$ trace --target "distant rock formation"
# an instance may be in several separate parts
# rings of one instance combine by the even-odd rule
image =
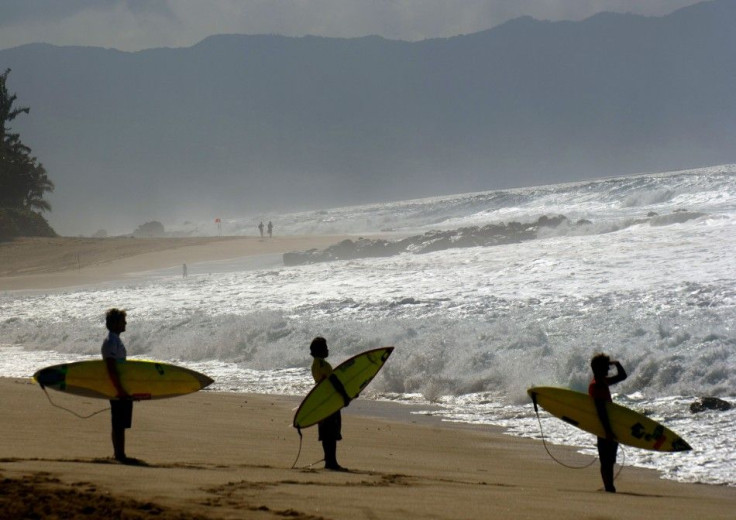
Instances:
[[[580,219],[573,223],[564,214],[555,216],[541,216],[533,223],[523,223],[515,222],[466,227],[453,230],[435,230],[395,241],[360,238],[356,240],[347,239],[323,250],[313,249],[305,251],[289,252],[283,255],[284,266],[292,266],[339,260],[349,260],[363,258],[387,257],[404,253],[422,254],[454,248],[475,247],[485,247],[519,242],[536,239],[541,228],[556,228],[564,224],[570,228],[575,227],[591,226],[592,222],[586,219]],[[594,232],[603,233],[615,232],[634,225],[647,224],[654,226],[660,226],[681,223],[704,216],[704,213],[680,210],[664,217],[651,212],[646,218],[635,219],[599,229]]]
[[[690,413],[697,413],[709,410],[727,411],[732,408],[731,403],[716,397],[703,397],[700,401],[696,401],[690,405]]]
[[[328,261],[366,258],[387,257],[407,252],[416,254],[427,253],[454,248],[486,246],[514,243],[537,238],[537,232],[541,227],[553,228],[570,221],[564,216],[560,215],[552,217],[542,216],[536,222],[524,224],[516,222],[467,227],[446,231],[431,231],[396,241],[360,238],[355,241],[348,239],[322,250],[313,249],[305,251],[284,253],[283,260],[286,266],[302,265]]]

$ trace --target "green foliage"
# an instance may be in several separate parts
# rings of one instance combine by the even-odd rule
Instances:
[[[10,131],[9,123],[21,114],[30,112],[29,107],[13,108],[17,96],[8,92],[6,84],[10,68],[0,75],[0,209],[13,211],[4,211],[2,222],[0,222],[0,236],[35,235],[49,236],[48,232],[55,234],[38,212],[51,211],[50,205],[44,198],[44,193],[53,191],[55,185],[48,178],[45,168],[31,153],[31,149],[21,142],[19,134]]]
[[[35,236],[54,237],[58,236],[41,214],[25,208],[4,208],[0,207],[0,240],[23,236]]]

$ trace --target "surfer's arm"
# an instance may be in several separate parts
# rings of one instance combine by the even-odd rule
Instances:
[[[328,378],[330,382],[342,397],[344,401],[345,406],[348,406],[351,400],[346,391],[343,385],[338,378],[333,374],[329,374]]]
[[[607,379],[607,383],[610,387],[610,385],[615,384],[624,380],[627,378],[627,374],[624,369],[620,362],[616,361],[610,361],[610,364],[615,366],[617,371],[616,375]]]
[[[116,390],[118,398],[126,398],[130,396],[128,394],[122,386],[117,368],[117,359],[108,356],[105,360],[106,365],[108,374],[112,383]]]

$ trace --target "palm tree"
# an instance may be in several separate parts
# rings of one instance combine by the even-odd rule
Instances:
[[[45,168],[31,153],[31,149],[21,142],[19,134],[10,132],[7,124],[21,114],[30,112],[29,107],[13,108],[17,96],[8,92],[6,82],[11,69],[7,69],[4,73],[0,74],[0,207],[22,208],[34,211],[50,211],[51,207],[49,203],[43,199],[45,193],[53,191],[54,185],[48,178]]]

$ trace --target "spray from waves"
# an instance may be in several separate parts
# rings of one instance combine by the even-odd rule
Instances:
[[[490,306],[462,315],[441,312],[417,315],[418,302],[406,300],[400,305],[389,306],[381,318],[321,311],[291,315],[281,311],[260,311],[235,314],[209,315],[199,312],[163,319],[147,318],[131,320],[124,338],[131,356],[197,363],[211,361],[230,363],[247,370],[274,371],[309,366],[308,344],[315,335],[327,337],[334,364],[362,351],[384,345],[397,346],[392,358],[372,385],[372,392],[421,395],[430,402],[448,396],[491,392],[519,405],[527,401],[525,390],[532,385],[560,385],[584,391],[590,378],[589,359],[595,352],[604,351],[622,360],[630,375],[617,389],[626,394],[641,392],[651,397],[674,395],[733,395],[736,384],[736,333],[731,319],[709,308],[715,296],[705,288],[689,286],[691,297],[670,308],[657,308],[647,313],[626,303],[644,296],[633,294],[551,302],[494,300]],[[28,349],[49,350],[83,356],[97,355],[105,332],[103,325],[80,318],[57,323],[51,331],[21,320],[5,321],[0,327],[3,337]]]
[[[350,234],[395,232],[402,235],[436,229],[445,229],[518,220],[526,223],[546,214],[563,214],[574,220],[581,218],[603,220],[625,208],[631,212],[671,210],[673,205],[692,211],[707,211],[720,210],[733,212],[736,165],[723,165],[684,171],[638,175],[562,184],[463,194],[395,202],[316,210],[287,214],[271,215],[280,235],[311,234]],[[227,219],[223,224],[223,232],[230,235],[252,235],[254,231],[253,217]],[[172,229],[185,234],[209,235],[213,233],[210,221]]]
[[[625,197],[622,203],[622,207],[635,207],[648,206],[665,203],[670,201],[674,198],[675,194],[673,190],[665,188],[633,193]]]

